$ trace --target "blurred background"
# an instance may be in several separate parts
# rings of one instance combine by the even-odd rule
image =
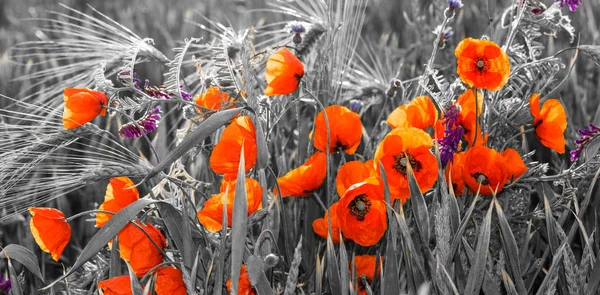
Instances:
[[[16,99],[28,92],[31,82],[12,80],[36,70],[32,60],[12,60],[10,49],[13,45],[23,42],[45,40],[49,37],[34,28],[44,25],[44,21],[34,20],[48,17],[48,10],[74,15],[58,3],[89,14],[94,14],[89,5],[129,29],[142,38],[152,38],[157,48],[171,59],[174,55],[171,49],[180,45],[185,38],[202,37],[207,41],[212,38],[209,32],[198,25],[208,23],[203,17],[237,28],[242,28],[280,21],[286,19],[280,14],[273,13],[265,0],[179,0],[175,1],[155,0],[86,0],[0,0],[0,93]],[[420,75],[430,55],[435,36],[432,32],[442,21],[447,0],[400,1],[396,0],[370,0],[362,32],[363,39],[378,49],[384,48],[391,58],[392,68],[401,67],[401,79],[406,80]],[[569,125],[566,134],[571,149],[577,130],[592,122],[600,126],[599,100],[600,88],[600,68],[587,56],[580,54],[572,72],[556,97],[564,104],[568,115]],[[493,40],[502,40],[507,32],[497,29],[504,9],[512,4],[515,0],[464,0],[465,5],[450,23],[454,33],[436,59],[435,67],[453,79],[455,63],[454,47],[462,38],[488,35]],[[547,50],[542,56],[552,55],[562,49],[580,44],[599,44],[600,32],[600,0],[585,0],[575,13],[563,8],[563,14],[571,18],[577,36],[572,44],[568,34],[561,32],[556,36],[545,36],[541,38]],[[66,215],[95,208],[103,199],[105,182],[58,199],[53,206],[62,210]],[[23,218],[0,226],[0,245],[18,243],[26,246],[40,256],[43,255],[35,245]],[[72,263],[76,256],[96,230],[91,224],[80,218],[73,226],[73,235],[71,243],[65,252],[65,265]],[[155,85],[161,85],[166,66],[155,65],[143,65],[139,71]],[[569,51],[561,56],[567,65],[576,51]],[[59,272],[62,267],[45,257],[46,262]],[[358,53],[364,55],[365,46],[358,45]],[[548,7],[552,4],[553,0],[543,0]],[[5,269],[0,264],[0,273]]]

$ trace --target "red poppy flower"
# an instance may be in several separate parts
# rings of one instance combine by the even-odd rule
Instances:
[[[325,108],[325,112],[329,123],[330,146],[329,153],[336,153],[340,147],[348,154],[354,154],[360,143],[362,134],[362,123],[358,114],[343,106],[334,105]],[[314,144],[317,149],[324,152],[327,150],[327,127],[323,110],[317,114],[315,119]]]
[[[245,265],[242,265],[239,280],[238,286],[238,290],[237,294],[240,295],[255,295],[256,293],[252,286],[252,285],[249,278],[247,269]],[[226,283],[227,290],[231,293],[232,291],[232,279],[230,278]]]
[[[507,181],[508,173],[508,168],[505,160],[499,152],[484,146],[475,146],[465,152],[465,156],[463,170],[463,179],[472,192],[476,192],[481,185],[480,191],[480,195],[491,196],[496,192],[500,192]]]
[[[220,91],[218,87],[214,86],[210,86],[205,92],[201,94],[194,98],[194,102],[202,108],[199,108],[201,113],[205,110],[212,110],[214,111],[222,109],[231,108],[233,105],[233,98],[230,98],[228,93]]]
[[[540,111],[540,99],[539,94],[534,94],[529,98],[531,114],[535,118],[533,123],[535,130],[536,136],[543,145],[561,154],[565,153],[565,146],[566,142],[564,136],[564,132],[567,126],[567,120],[566,113],[560,101],[553,99],[546,100]]]
[[[465,183],[463,177],[463,167],[465,163],[465,151],[460,153],[454,154],[453,162],[448,163],[448,166],[446,166],[446,176],[447,182],[453,186],[453,189],[456,196],[460,196],[464,193]]]
[[[326,176],[326,154],[321,152],[315,152],[306,162],[297,168],[290,171],[286,174],[278,179],[278,183],[281,190],[281,197],[287,197],[291,196],[302,197],[306,196],[310,194],[321,186]],[[277,186],[274,191],[275,195],[279,193]]]
[[[161,250],[166,247],[166,240],[160,231],[151,224],[144,224],[135,220],[135,222],[141,229],[131,224],[129,224],[119,232],[118,236],[119,242],[120,257],[126,261],[129,262],[137,277],[143,277],[150,269],[163,262],[163,256]],[[160,249],[157,248],[154,244],[155,243]],[[146,237],[145,231],[148,235]],[[153,240],[151,241],[148,236]]]
[[[328,233],[328,218],[331,218],[332,237],[332,241],[336,244],[340,244],[340,227],[337,209],[340,202],[334,202],[330,207],[325,213],[324,217],[314,220],[312,225],[314,232],[322,238],[327,239]]]
[[[214,147],[210,159],[210,166],[216,174],[223,174],[225,178],[236,178],[237,176],[241,152],[243,143],[244,149],[245,172],[248,172],[256,163],[258,150],[256,142],[256,135],[254,125],[249,116],[240,116],[224,129],[220,141]]]
[[[232,224],[233,209],[235,194],[237,180],[223,180],[220,189],[220,193],[212,196],[204,203],[203,208],[199,211],[197,215],[200,222],[206,229],[212,232],[217,232],[222,229],[223,211],[223,200],[226,199],[227,212],[228,222],[227,226]],[[263,190],[260,186],[259,182],[251,178],[246,178],[246,196],[247,200],[248,216],[255,212],[261,207],[262,195]]]
[[[457,72],[461,80],[470,87],[495,91],[503,87],[506,83],[510,74],[510,63],[507,54],[495,43],[491,41],[470,38],[466,38],[459,43],[454,51],[457,58]]]
[[[138,200],[139,198],[139,194],[137,188],[133,187],[135,184],[127,177],[110,178],[110,182],[107,186],[104,201],[99,207],[98,210],[102,210],[116,213],[130,204]],[[102,213],[96,213],[96,227],[102,227],[113,215]]]
[[[187,293],[185,285],[182,275],[181,271],[177,268],[173,266],[164,266],[156,269],[156,279],[155,283],[154,288],[156,295],[186,295]]]
[[[98,288],[102,291],[104,295],[132,295],[132,291],[131,282],[129,275],[122,275],[98,282]]]
[[[422,192],[431,189],[437,180],[438,174],[436,157],[429,151],[433,144],[431,138],[425,131],[412,127],[400,127],[394,129],[388,133],[378,146],[374,158],[374,163],[381,161],[384,167],[390,191],[392,198],[399,199],[404,201],[410,197],[407,174],[407,159],[411,166],[418,184]]]
[[[63,95],[64,102],[63,121],[63,126],[68,130],[79,127],[91,121],[99,115],[105,116],[106,112],[106,109],[102,107],[108,105],[108,98],[105,93],[84,88],[65,88]]]
[[[413,127],[424,130],[430,127],[434,127],[438,116],[438,112],[431,99],[427,96],[419,96],[407,104],[398,107],[389,115],[386,121],[391,128],[404,127]]]
[[[30,207],[28,209],[32,217],[30,221],[30,229],[34,239],[42,251],[51,254],[53,260],[58,261],[62,253],[69,242],[72,230],[70,225],[67,221],[64,214],[59,210],[52,208],[46,208]]]
[[[359,245],[367,247],[376,244],[383,236],[387,228],[386,207],[383,194],[383,186],[376,177],[371,177],[362,182],[351,186],[340,200],[337,208],[340,228],[344,235],[344,237],[352,240]]]
[[[367,283],[372,284],[373,276],[378,277],[381,269],[381,264],[379,264],[376,271],[377,255],[355,255],[356,272],[358,280],[358,290],[357,294],[362,295],[366,295],[366,289],[361,278],[364,276]],[[352,265],[350,265],[350,270],[352,274],[353,272]],[[383,260],[383,257],[380,258]]]
[[[285,95],[295,92],[298,87],[300,80],[304,74],[304,67],[301,61],[292,53],[286,48],[282,48],[273,54],[267,61],[265,77],[267,82],[267,86],[264,92],[266,96]]]
[[[518,152],[511,148],[504,150],[501,154],[505,160],[507,164],[508,170],[508,181],[512,182],[522,176],[528,169],[525,164]]]
[[[357,161],[349,161],[340,167],[337,173],[336,178],[336,187],[339,197],[343,196],[346,190],[352,185],[357,183],[362,182],[367,178],[371,176],[376,176],[376,170],[369,168],[368,164]],[[372,160],[370,164],[372,165]]]

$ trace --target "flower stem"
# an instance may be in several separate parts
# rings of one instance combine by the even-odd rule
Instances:
[[[505,144],[504,144],[500,150],[500,152],[504,151],[506,147],[507,147],[510,142],[519,136],[523,135],[524,134],[529,133],[536,130],[534,129],[536,128],[529,128],[531,129],[527,129],[518,133],[506,140]]]
[[[90,210],[82,212],[81,212],[72,216],[71,216],[66,219],[68,221],[66,222],[71,222],[73,220],[77,218],[88,214],[99,213],[109,214],[113,215],[117,213],[115,213],[110,211],[100,210]]]

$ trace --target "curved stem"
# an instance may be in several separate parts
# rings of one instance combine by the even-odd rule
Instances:
[[[506,141],[500,150],[500,152],[504,151],[507,146],[511,141],[520,136],[524,134],[529,133],[536,130],[534,129],[536,128],[531,128],[520,132],[506,140]]]
[[[82,212],[81,212],[67,218],[66,219],[67,222],[70,222],[75,219],[82,216],[89,214],[98,213],[102,213],[106,214],[115,215],[116,213],[110,211],[100,210],[90,210]]]

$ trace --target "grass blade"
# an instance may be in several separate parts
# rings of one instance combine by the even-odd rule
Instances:
[[[471,264],[471,269],[470,269],[464,294],[471,295],[479,294],[486,270],[486,267],[488,252],[491,230],[491,221],[493,205],[493,201],[489,207],[488,211],[481,227],[477,242],[475,253],[474,260]]]
[[[232,229],[231,264],[232,294],[238,294],[240,271],[244,254],[244,248],[246,243],[246,239],[248,215],[248,210],[246,189],[245,174],[244,148],[242,143],[236,186],[232,215]]]
[[[520,269],[519,254],[518,247],[510,226],[501,206],[497,199],[494,196],[493,203],[494,203],[499,222],[502,240],[502,244],[506,255],[505,256],[507,265],[512,276],[511,283],[514,281],[515,286],[519,294],[525,294],[527,293]]]

